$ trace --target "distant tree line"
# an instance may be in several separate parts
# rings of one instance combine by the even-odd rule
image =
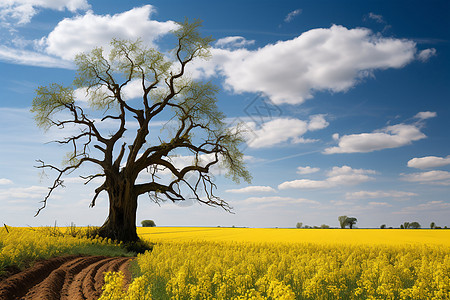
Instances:
[[[348,228],[353,229],[353,227],[356,223],[358,218],[354,217],[350,217],[343,215],[345,216],[339,216],[338,219],[340,226],[341,229],[344,229],[348,227]],[[422,228],[419,222],[415,221],[413,222],[405,222],[398,227],[401,229],[420,229]],[[303,225],[302,221],[296,224],[296,228],[307,228],[322,229],[326,229],[331,228],[329,225],[323,224],[319,226],[315,226]],[[438,226],[436,226],[435,222],[431,222],[430,227],[430,229],[442,229],[442,227]],[[393,227],[387,227],[387,225],[386,224],[382,224],[379,229],[393,229]],[[447,226],[444,226],[444,229],[448,229]]]
[[[310,229],[329,229],[330,227],[329,225],[325,224],[323,224],[319,226],[314,226],[304,225],[304,227],[302,222],[298,222],[296,226],[296,228],[301,229],[299,228]]]

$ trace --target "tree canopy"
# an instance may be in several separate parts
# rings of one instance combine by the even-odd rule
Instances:
[[[176,39],[176,46],[170,53],[164,53],[146,46],[140,41],[112,40],[108,56],[102,47],[76,56],[77,73],[72,86],[66,86],[54,83],[37,89],[31,110],[34,114],[37,125],[46,130],[55,127],[60,129],[77,128],[77,133],[55,142],[73,146],[62,167],[40,161],[39,168],[47,168],[56,171],[57,175],[37,214],[45,207],[50,196],[55,189],[63,186],[64,176],[87,164],[92,164],[100,171],[83,177],[87,183],[99,177],[104,182],[96,188],[90,207],[94,207],[98,195],[104,191],[108,193],[110,205],[110,214],[102,228],[102,235],[123,240],[135,240],[137,199],[139,195],[148,194],[154,202],[186,200],[186,187],[191,198],[211,206],[219,206],[231,212],[230,204],[214,194],[216,187],[211,171],[214,165],[226,171],[226,175],[237,183],[242,179],[250,182],[251,177],[244,164],[243,154],[238,147],[244,141],[240,127],[229,128],[225,121],[225,115],[218,110],[216,95],[219,89],[211,83],[192,80],[186,73],[186,66],[196,60],[208,58],[211,38],[201,36],[199,32],[200,21],[190,23],[186,20],[173,32]],[[127,99],[125,89],[135,86],[140,89],[140,101]],[[168,118],[159,134],[151,127],[153,121],[162,119],[161,114]],[[80,91],[84,92],[88,104],[80,103],[75,97]],[[176,155],[190,158],[182,166],[176,165]],[[105,130],[106,124],[113,125]]]

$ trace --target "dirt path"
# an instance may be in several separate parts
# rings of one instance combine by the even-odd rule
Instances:
[[[33,299],[41,299],[50,300],[59,299],[63,300],[94,299],[98,299],[101,294],[101,288],[104,282],[104,272],[109,271],[123,271],[128,284],[132,278],[128,268],[131,258],[125,257],[83,256],[66,256],[38,262],[31,268],[0,281],[0,300]]]

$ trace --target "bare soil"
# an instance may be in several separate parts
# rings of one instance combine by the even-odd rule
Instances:
[[[74,300],[83,299],[98,299],[101,294],[104,281],[104,272],[111,271],[122,271],[125,275],[127,286],[131,280],[131,275],[128,267],[132,258],[126,257],[82,256],[65,256],[37,262],[34,266],[0,281],[0,300],[6,300],[27,299],[64,300],[69,299]]]

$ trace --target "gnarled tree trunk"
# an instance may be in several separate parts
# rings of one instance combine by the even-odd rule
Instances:
[[[137,200],[138,196],[133,189],[134,185],[125,179],[125,180],[111,184],[109,189],[107,189],[109,197],[109,215],[105,222],[99,230],[99,235],[105,237],[126,242],[131,242],[136,241],[139,239],[137,235],[136,225]]]

